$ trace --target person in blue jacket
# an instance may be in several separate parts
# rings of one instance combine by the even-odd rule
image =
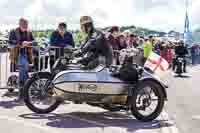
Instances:
[[[75,47],[74,41],[73,37],[71,33],[67,31],[67,26],[66,24],[62,22],[63,23],[59,23],[57,30],[53,32],[50,38],[50,44],[51,46],[60,47],[58,48],[52,49],[55,50],[55,57],[50,59],[50,63],[51,67],[52,67],[56,59],[57,60],[59,57],[64,56],[64,47],[71,46],[71,47]]]

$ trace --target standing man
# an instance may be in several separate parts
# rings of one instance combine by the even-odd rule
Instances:
[[[75,46],[72,34],[71,33],[67,31],[67,26],[66,24],[62,22],[63,23],[59,23],[57,30],[52,33],[50,40],[50,45],[52,46],[59,47],[55,49],[55,58],[51,58],[50,61],[50,63],[51,67],[52,67],[56,59],[57,60],[60,56],[64,56],[64,47],[71,46],[71,47],[75,47]]]
[[[11,31],[9,35],[9,44],[11,48],[10,52],[10,56],[11,64],[15,64],[18,66],[19,70],[19,86],[20,84],[19,99],[17,100],[21,101],[23,98],[23,93],[22,95],[23,90],[22,89],[25,83],[28,78],[29,64],[32,64],[32,48],[28,46],[30,46],[34,40],[32,33],[29,31],[28,26],[28,20],[21,18],[19,21],[19,27]]]

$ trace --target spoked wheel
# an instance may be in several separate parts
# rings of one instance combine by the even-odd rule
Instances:
[[[136,118],[137,119],[141,121],[146,122],[151,121],[157,118],[160,114],[163,108],[164,104],[164,95],[161,90],[160,85],[157,84],[157,83],[150,81],[146,81],[139,85],[139,87],[134,92],[134,93],[131,99],[131,109],[132,113]]]
[[[47,113],[49,113],[53,111],[60,105],[60,101],[57,100],[54,96],[55,93],[54,92],[53,88],[46,89],[44,88],[49,87],[50,83],[48,85],[47,81],[48,83],[50,79],[50,75],[45,73],[41,73],[43,74],[39,74],[37,78],[36,77],[32,77],[26,84],[24,88],[24,99],[25,103],[29,109],[33,111],[34,112],[42,114]]]

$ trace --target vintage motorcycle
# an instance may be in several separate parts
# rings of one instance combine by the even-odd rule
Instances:
[[[104,65],[100,65],[92,70],[84,70],[84,66],[77,64],[73,56],[73,49],[67,49],[66,51],[67,55],[57,60],[53,67],[51,72],[39,72],[34,74],[26,83],[24,87],[24,100],[27,107],[34,112],[41,114],[45,113],[49,113],[55,110],[64,100],[71,101],[75,103],[86,103],[93,106],[96,106],[112,111],[116,109],[130,110],[135,118],[139,120],[144,122],[151,121],[155,119],[159,116],[162,111],[165,102],[167,99],[166,89],[168,87],[162,83],[158,78],[141,67],[135,64],[131,64],[135,69],[137,73],[136,78],[132,81],[126,81],[116,76],[124,66],[123,64],[118,66],[111,66],[110,68],[106,68]],[[124,60],[124,64],[127,62]]]

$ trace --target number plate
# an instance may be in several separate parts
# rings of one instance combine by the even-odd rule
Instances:
[[[98,90],[98,86],[95,84],[78,84],[77,89],[78,92],[83,93],[96,93]]]

